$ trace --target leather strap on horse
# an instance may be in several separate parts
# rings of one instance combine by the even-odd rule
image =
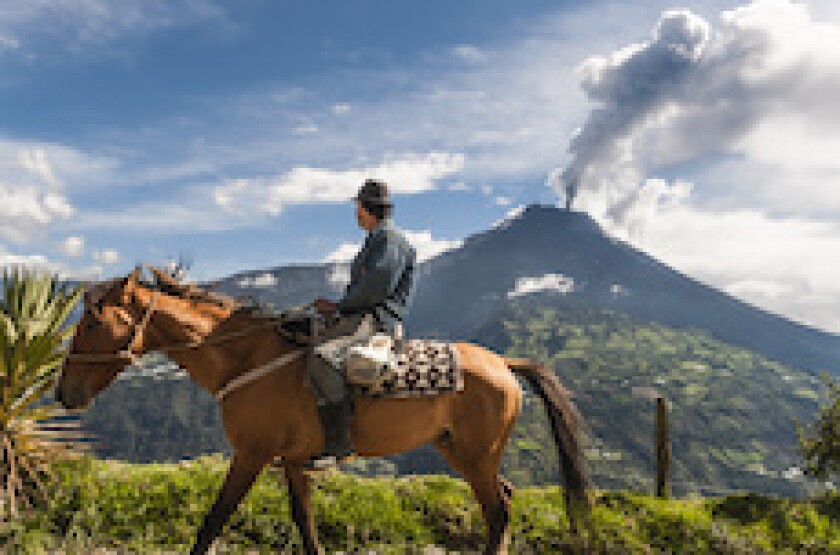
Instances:
[[[251,370],[232,379],[213,395],[220,402],[228,395],[232,392],[241,387],[265,376],[273,371],[286,365],[305,353],[305,350],[296,350],[270,361]]]
[[[99,362],[116,360],[126,360],[135,365],[139,355],[134,351],[156,309],[156,303],[159,296],[159,292],[155,290],[148,305],[145,309],[140,321],[133,325],[132,334],[126,347],[116,353],[110,354],[106,353],[102,354],[94,353],[68,353],[64,358],[76,360],[83,362]]]

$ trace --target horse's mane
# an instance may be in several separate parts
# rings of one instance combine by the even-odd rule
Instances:
[[[189,283],[179,280],[177,276],[169,274],[164,274],[157,270],[150,279],[141,279],[141,285],[151,290],[190,301],[207,302],[223,308],[231,309],[231,314],[245,315],[283,322],[289,321],[288,315],[278,311],[269,303],[260,300],[248,295],[231,295],[209,290],[193,283]]]
[[[228,295],[205,289],[195,284],[181,282],[173,277],[171,282],[165,281],[158,278],[147,280],[142,280],[138,283],[147,289],[186,300],[204,302],[208,302],[224,308],[235,308],[240,304],[240,300]]]

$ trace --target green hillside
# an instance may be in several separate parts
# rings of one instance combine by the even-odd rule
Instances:
[[[679,496],[694,492],[709,496],[737,490],[802,495],[808,485],[795,468],[801,461],[796,449],[795,420],[810,422],[816,413],[823,383],[813,374],[786,366],[741,348],[717,341],[704,331],[676,329],[638,320],[618,312],[541,296],[516,302],[480,330],[476,337],[510,356],[528,356],[550,365],[566,385],[575,392],[578,405],[591,429],[593,441],[588,452],[589,465],[597,485],[604,488],[628,488],[648,492],[653,491],[653,451],[654,407],[650,390],[662,392],[672,403],[671,420],[674,492]],[[506,459],[507,474],[532,483],[556,483],[556,462],[540,403],[528,403]]]
[[[597,492],[592,524],[582,541],[571,537],[559,487],[519,489],[514,496],[511,553],[703,553],[726,554],[761,553],[825,553],[840,550],[840,499],[835,494],[803,502],[749,495],[703,500],[662,501],[624,492]],[[59,469],[61,488],[52,506],[11,527],[0,525],[0,551],[12,553],[90,553],[101,547],[124,553],[185,553],[222,480],[227,462],[220,457],[207,457],[180,464],[131,465],[89,459]],[[473,553],[482,546],[484,524],[464,482],[441,476],[367,479],[337,473],[318,478],[314,504],[320,537],[328,552],[425,553],[431,544],[455,553]],[[292,523],[286,490],[278,470],[264,472],[222,536],[216,553],[254,553],[299,552],[301,541]]]
[[[672,401],[673,493],[716,495],[738,490],[801,496],[809,484],[792,469],[799,464],[793,421],[811,422],[824,384],[815,375],[774,362],[744,349],[721,343],[702,330],[682,330],[644,321],[611,310],[578,304],[556,295],[536,295],[516,302],[484,324],[474,340],[509,355],[532,357],[550,365],[577,396],[577,402],[592,431],[594,440],[587,454],[596,485],[603,488],[627,488],[646,493],[653,492],[653,402],[647,395],[651,387],[662,392]],[[136,462],[172,461],[214,452],[228,452],[214,399],[189,381],[163,376],[120,380],[103,393],[82,420],[98,439],[97,455]],[[517,485],[558,484],[556,455],[540,403],[528,396],[524,413],[505,455],[504,472]],[[427,448],[364,466],[364,473],[441,473],[449,470],[432,449]]]

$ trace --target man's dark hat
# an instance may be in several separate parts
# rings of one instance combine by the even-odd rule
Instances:
[[[354,198],[360,201],[377,205],[392,206],[391,200],[389,196],[388,187],[386,183],[382,181],[373,179],[367,179],[362,186],[357,194]]]

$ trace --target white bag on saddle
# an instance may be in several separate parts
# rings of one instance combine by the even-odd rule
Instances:
[[[394,340],[390,335],[374,332],[372,315],[366,314],[359,326],[351,335],[338,337],[327,341],[315,347],[315,352],[334,367],[343,369],[348,383],[371,387],[377,386],[394,373],[396,366],[396,359],[394,355]],[[401,327],[396,330],[396,340],[400,341],[402,337]]]
[[[393,350],[393,338],[384,334],[375,334],[365,343],[355,345],[349,348],[345,362],[346,377],[349,383],[371,387],[375,387],[392,375],[396,367],[396,361]]]

